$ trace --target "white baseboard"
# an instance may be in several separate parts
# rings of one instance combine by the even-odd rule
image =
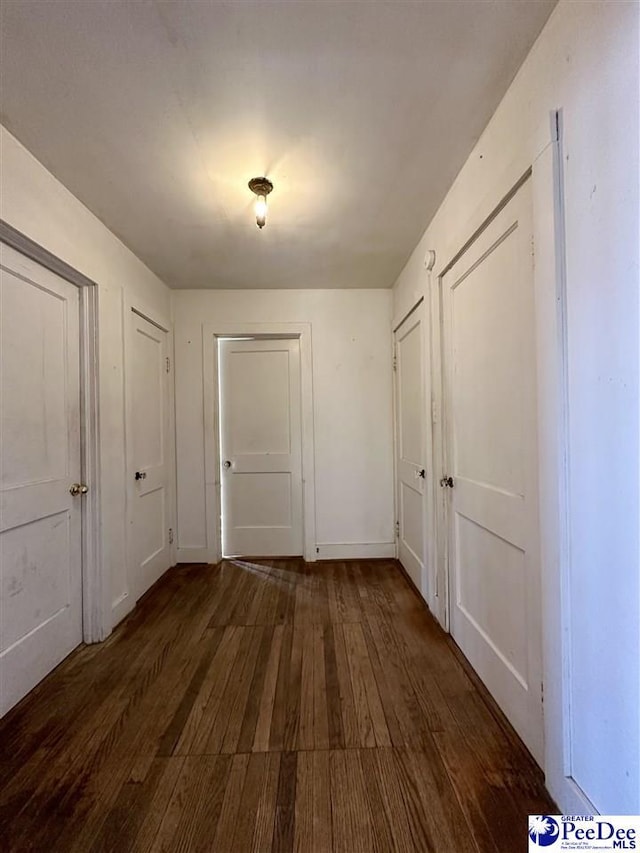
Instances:
[[[115,628],[117,624],[123,620],[135,607],[135,598],[126,592],[113,602],[112,609],[112,628]]]
[[[379,543],[317,543],[316,560],[324,560],[364,559],[387,558],[395,558],[395,542],[383,542]]]
[[[552,774],[546,774],[545,783],[549,792],[559,807],[562,814],[581,815],[594,815],[599,813],[593,804],[582,790],[572,778],[568,777],[560,777],[556,780]]]
[[[206,548],[178,547],[176,553],[176,561],[178,564],[183,563],[215,563],[218,561],[215,552],[211,549]]]
[[[381,543],[318,543],[316,554],[310,555],[311,561],[320,560],[362,559],[395,558],[395,542],[385,542]],[[214,551],[206,548],[177,547],[176,560],[178,564],[185,563],[216,563],[218,559]]]

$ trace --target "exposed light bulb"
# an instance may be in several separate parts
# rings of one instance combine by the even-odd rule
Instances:
[[[267,196],[273,189],[273,184],[267,177],[257,177],[251,179],[248,184],[250,190],[256,195],[255,210],[256,222],[259,229],[263,228],[266,222],[267,206]]]
[[[255,209],[256,221],[258,228],[262,229],[264,227],[266,220],[267,206],[266,195],[258,195],[255,205]]]

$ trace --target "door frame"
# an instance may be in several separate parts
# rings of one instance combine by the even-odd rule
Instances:
[[[306,562],[317,561],[315,502],[315,472],[311,323],[205,323],[202,328],[203,342],[204,445],[205,457],[205,508],[207,549],[203,556],[207,561],[217,563],[222,559],[221,548],[221,493],[219,441],[220,429],[218,363],[218,338],[244,336],[266,339],[298,339],[300,347],[301,417],[302,445],[303,553]]]
[[[126,589],[113,604],[113,620],[116,625],[133,609],[139,596],[135,581],[132,540],[134,495],[134,485],[130,475],[134,462],[132,452],[133,406],[130,361],[133,350],[133,342],[131,324],[132,312],[167,334],[167,351],[170,362],[167,385],[168,424],[167,447],[169,478],[167,485],[168,499],[168,510],[167,514],[169,526],[173,531],[173,542],[169,544],[171,548],[170,567],[176,565],[176,482],[177,478],[175,444],[175,405],[173,329],[170,317],[159,310],[147,305],[142,299],[126,297],[123,301],[123,350],[125,405],[125,458],[124,462],[126,535],[125,539]]]
[[[75,286],[79,291],[80,359],[80,416],[82,481],[90,488],[82,502],[81,518],[82,588],[82,632],[84,643],[101,642],[111,631],[111,609],[102,569],[102,549],[100,519],[101,504],[99,390],[98,311],[98,287],[96,283],[0,218],[0,241],[20,254]]]
[[[487,193],[457,236],[467,234],[469,239],[435,249],[446,261],[435,270],[430,294],[433,344],[432,380],[437,410],[442,410],[442,302],[440,298],[443,277],[483,229],[515,193],[525,179],[532,179],[535,264],[534,272],[537,393],[538,483],[539,505],[544,704],[544,771],[547,786],[564,813],[595,814],[596,809],[572,777],[570,684],[571,676],[569,568],[571,551],[569,517],[570,496],[568,472],[569,446],[568,415],[568,360],[562,110],[553,110],[529,141],[528,146],[495,177],[493,199]],[[447,518],[440,497],[436,530],[438,558],[434,567],[446,589],[446,599],[435,615],[448,631],[449,585],[446,545]],[[432,446],[434,464],[442,466],[436,477],[446,473],[443,441],[445,427],[437,417]],[[496,207],[495,198],[503,198]]]

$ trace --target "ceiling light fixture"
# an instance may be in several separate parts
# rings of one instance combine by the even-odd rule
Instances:
[[[256,222],[259,229],[263,228],[266,222],[267,204],[266,196],[273,190],[273,185],[271,181],[265,177],[255,177],[250,180],[248,184],[249,188],[257,197],[255,205]]]

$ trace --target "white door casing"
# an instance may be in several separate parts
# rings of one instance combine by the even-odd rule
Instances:
[[[403,322],[396,331],[394,337],[396,465],[396,489],[398,558],[418,589],[424,594],[425,545],[426,541],[426,512],[425,508],[426,492],[425,450],[424,441],[425,433],[423,315],[422,302]]]
[[[130,505],[129,516],[129,562],[132,573],[129,583],[137,600],[170,566],[172,553],[169,539],[170,517],[171,450],[170,441],[168,332],[131,309],[128,357],[128,470]]]
[[[443,374],[445,413],[445,475],[453,478],[453,488],[443,485],[448,492],[448,559],[451,633],[540,765],[544,760],[542,701],[541,603],[540,592],[535,322],[531,180],[526,181],[442,279],[443,321]]]
[[[219,339],[219,408],[222,552],[224,556],[278,556],[301,555],[303,551],[302,465],[300,366],[300,341],[295,339],[246,340]]]
[[[0,287],[0,418],[0,715],[14,705],[82,641],[82,582],[81,493],[70,494],[70,486],[81,483],[80,412],[79,301],[78,288],[3,245]]]

